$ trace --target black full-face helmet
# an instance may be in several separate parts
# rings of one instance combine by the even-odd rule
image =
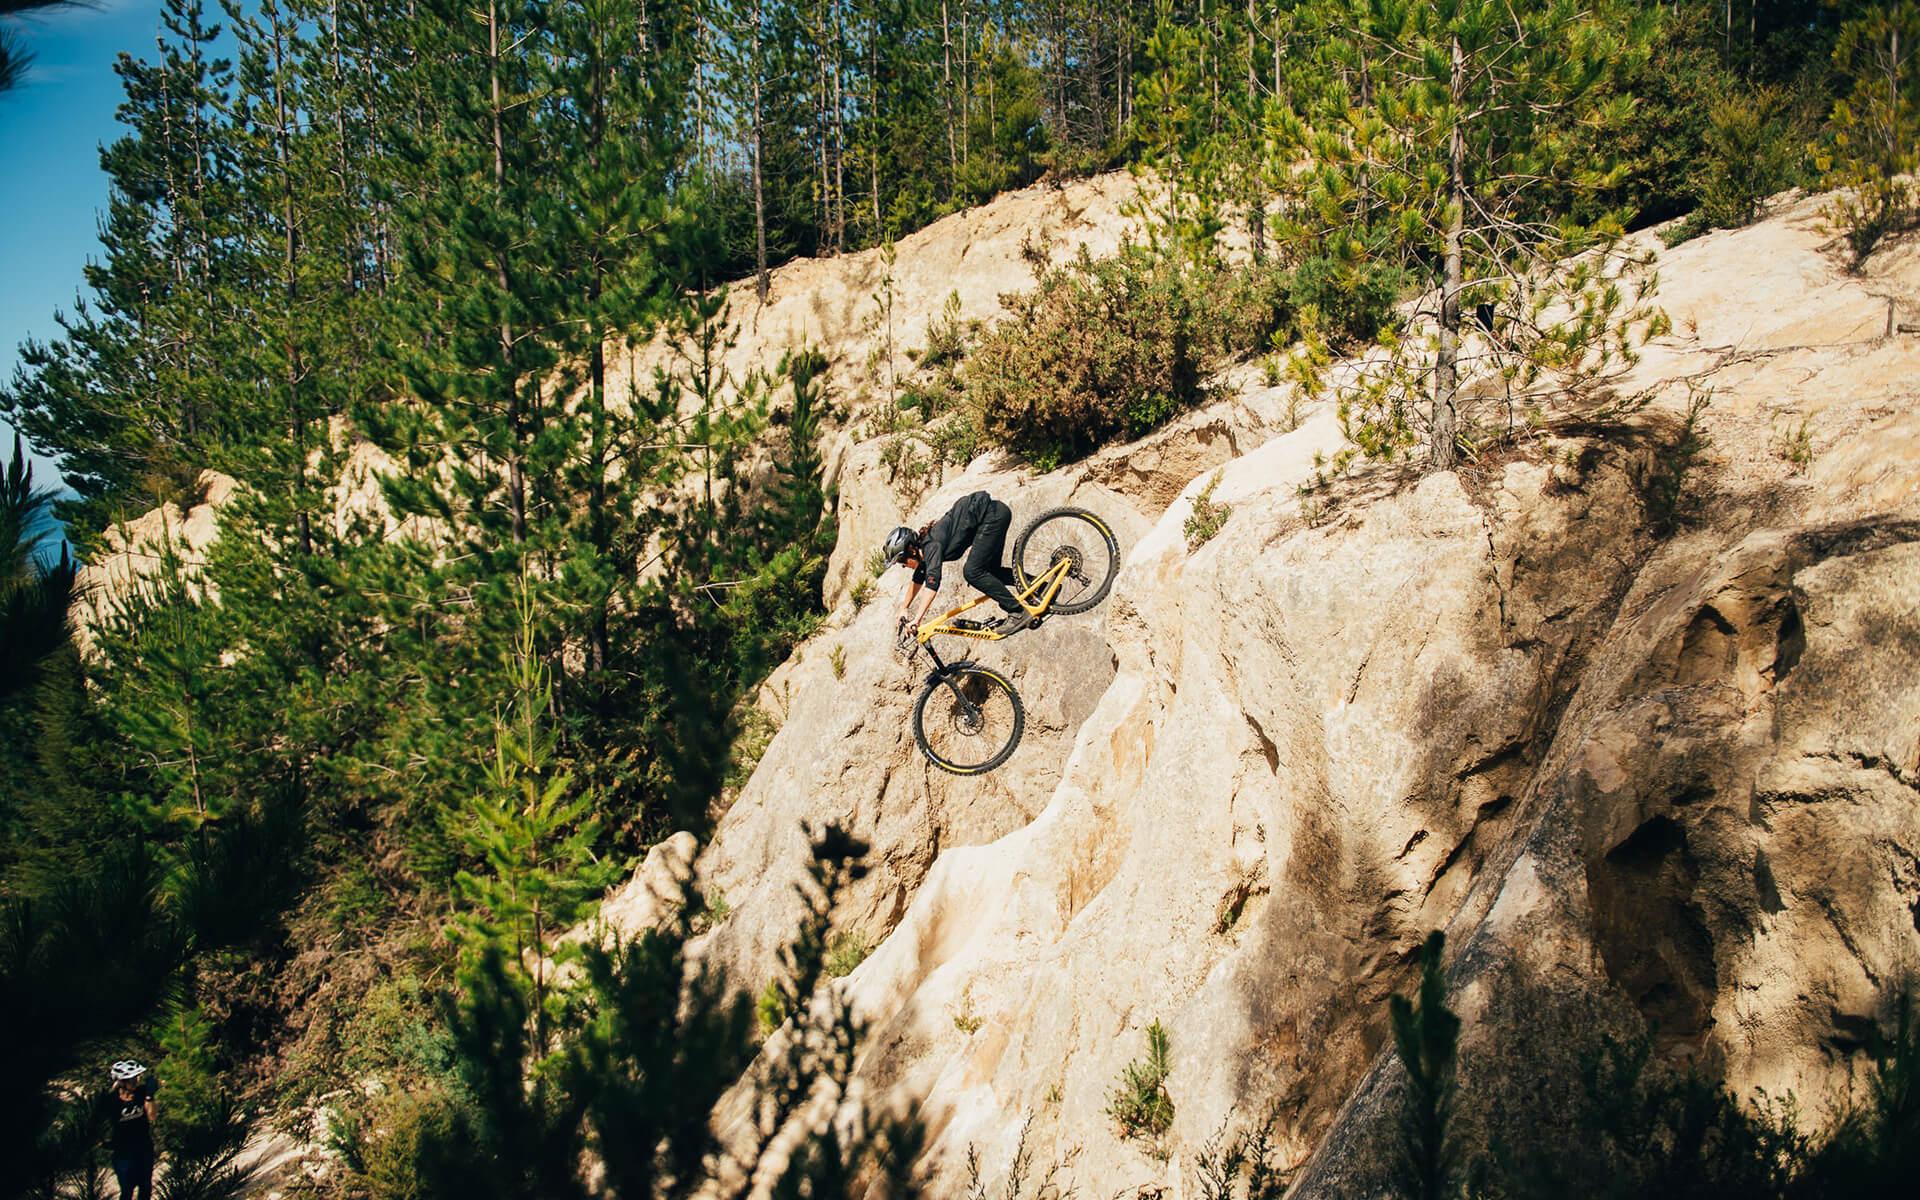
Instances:
[[[890,566],[904,561],[908,554],[918,550],[921,539],[915,531],[906,527],[896,527],[887,535],[882,548],[883,558],[886,564]]]

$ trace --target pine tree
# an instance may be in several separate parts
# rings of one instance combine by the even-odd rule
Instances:
[[[255,431],[246,422],[245,384],[228,376],[237,278],[233,254],[235,163],[230,128],[221,116],[231,82],[231,63],[212,53],[221,27],[207,23],[201,0],[167,0],[153,62],[122,55],[116,66],[127,94],[118,116],[132,130],[101,153],[112,187],[101,262],[86,271],[94,300],[57,319],[64,336],[50,344],[26,343],[13,384],[0,397],[0,408],[34,443],[61,449],[67,480],[82,496],[72,515],[83,539],[131,506],[134,512],[190,495],[202,468],[225,465],[227,448],[249,443]]]
[[[1295,197],[1287,238],[1297,247],[1333,246],[1346,261],[1381,260],[1418,269],[1426,292],[1410,337],[1389,342],[1390,355],[1371,363],[1341,392],[1343,424],[1360,451],[1391,456],[1423,433],[1432,467],[1446,470],[1490,432],[1467,422],[1461,388],[1471,374],[1497,381],[1503,424],[1537,418],[1547,405],[1631,358],[1634,342],[1660,328],[1660,319],[1608,251],[1622,230],[1616,215],[1583,224],[1543,219],[1530,207],[1529,196],[1549,182],[1602,187],[1613,174],[1607,162],[1570,161],[1552,118],[1578,111],[1604,77],[1646,50],[1651,23],[1627,10],[1554,2],[1522,9],[1470,0],[1419,6],[1330,0],[1311,21],[1332,42],[1320,76],[1272,121],[1276,154],[1269,164],[1273,184]],[[1299,360],[1308,387],[1325,387],[1323,348]],[[1488,314],[1470,338],[1467,313]]]
[[[540,1058],[548,1052],[557,1013],[552,995],[559,951],[553,938],[579,922],[620,871],[619,864],[597,859],[593,850],[599,834],[591,796],[574,790],[572,773],[554,766],[554,737],[546,722],[552,694],[548,671],[540,660],[532,589],[523,576],[517,601],[518,632],[513,652],[511,707],[497,716],[483,789],[470,796],[453,818],[464,850],[479,866],[456,874],[461,936],[474,966],[486,951],[500,953],[506,976],[523,992],[529,1052]]]
[[[62,541],[57,560],[47,561],[47,543],[58,534],[50,515],[56,493],[36,486],[31,466],[26,460],[21,437],[16,433],[10,462],[0,480],[0,705],[4,705],[37,680],[39,663],[69,641],[68,613],[74,591],[76,570]]]
[[[1833,51],[1834,68],[1851,84],[1847,95],[1835,102],[1830,118],[1830,142],[1817,157],[1828,186],[1842,189],[1829,214],[1846,235],[1857,271],[1886,236],[1912,223],[1919,193],[1911,176],[1920,165],[1920,3],[1904,2],[1872,5],[1842,27]]]

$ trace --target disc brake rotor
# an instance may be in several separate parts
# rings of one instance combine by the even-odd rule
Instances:
[[[956,703],[952,706],[950,717],[951,723],[955,731],[963,736],[978,736],[984,725],[984,715],[981,706]]]

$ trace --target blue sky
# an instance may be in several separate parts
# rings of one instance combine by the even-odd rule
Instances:
[[[45,339],[59,332],[53,318],[56,309],[70,310],[82,282],[82,267],[98,249],[96,216],[106,208],[107,182],[98,164],[98,147],[118,136],[113,114],[122,94],[111,66],[120,50],[150,57],[159,26],[160,0],[101,0],[96,8],[63,10],[7,23],[35,59],[20,87],[0,95],[0,267],[0,380],[12,380],[19,343],[29,336]],[[10,453],[12,430],[0,422],[6,453]],[[209,2],[210,20],[218,8]]]

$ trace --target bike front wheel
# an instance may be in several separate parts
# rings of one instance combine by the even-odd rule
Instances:
[[[1024,710],[1016,689],[1006,677],[973,663],[959,663],[932,679],[918,697],[913,714],[913,730],[919,747],[933,765],[947,772],[963,775],[980,775],[1003,764],[1015,750],[1024,730]]]
[[[1026,526],[1015,543],[1013,555],[1017,583],[1022,591],[1065,559],[1066,571],[1047,611],[1070,615],[1087,611],[1106,597],[1116,577],[1120,558],[1117,539],[1105,522],[1089,511],[1073,506],[1044,511]]]

